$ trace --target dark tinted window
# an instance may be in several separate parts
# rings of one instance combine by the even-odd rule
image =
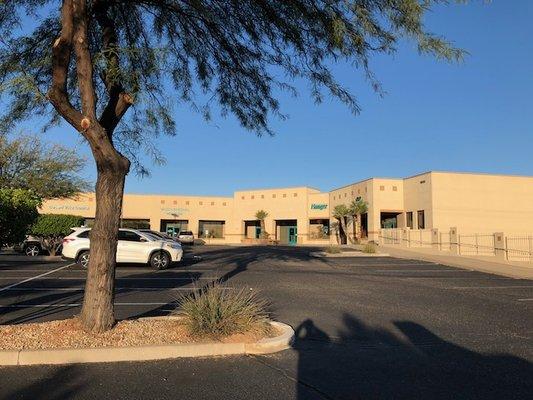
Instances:
[[[82,232],[77,235],[78,238],[89,238],[89,236],[90,230],[86,230]]]
[[[165,238],[167,237],[163,234],[155,231],[147,231],[147,233],[151,233],[150,234],[159,238]]]
[[[425,219],[424,210],[420,210],[417,212],[418,222],[418,229],[425,229]]]
[[[120,230],[118,236],[118,240],[129,241],[135,242],[139,242],[141,238],[138,234],[135,233],[130,231],[124,231]]]

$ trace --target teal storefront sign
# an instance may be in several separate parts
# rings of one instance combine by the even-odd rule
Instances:
[[[311,209],[314,210],[323,210],[327,209],[327,204],[317,204],[313,203],[315,204],[311,204]]]

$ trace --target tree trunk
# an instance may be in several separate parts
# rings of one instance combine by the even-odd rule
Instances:
[[[109,154],[104,160],[97,160],[96,209],[94,224],[90,234],[91,248],[83,304],[80,317],[83,327],[90,332],[99,333],[111,329],[115,322],[114,311],[114,285],[116,258],[117,240],[121,214],[125,177],[129,169],[129,160],[117,153],[110,158]]]

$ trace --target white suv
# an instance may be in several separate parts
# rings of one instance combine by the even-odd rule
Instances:
[[[179,262],[184,254],[181,245],[173,241],[165,240],[150,234],[132,229],[119,229],[118,238],[116,259],[117,263],[149,263],[153,268],[158,270],[167,268],[173,262]],[[89,236],[90,232],[90,228],[73,228],[73,232],[63,239],[63,247],[62,254],[64,258],[73,259],[84,268],[88,268],[89,260],[90,240]]]

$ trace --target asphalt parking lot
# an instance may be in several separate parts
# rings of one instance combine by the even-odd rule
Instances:
[[[230,287],[244,286],[260,291],[270,300],[276,318],[293,326],[298,334],[292,349],[269,356],[166,360],[153,362],[40,367],[0,368],[0,399],[61,399],[65,398],[164,399],[426,399],[531,399],[533,394],[533,282],[470,271],[422,261],[388,258],[315,259],[309,255],[313,248],[199,246],[189,250],[185,263],[164,271],[155,271],[143,266],[124,265],[117,269],[116,313],[118,318],[165,314],[173,310],[179,296],[194,287],[220,278]],[[0,324],[42,321],[72,316],[79,311],[85,274],[80,268],[63,263],[22,263],[0,261]]]

